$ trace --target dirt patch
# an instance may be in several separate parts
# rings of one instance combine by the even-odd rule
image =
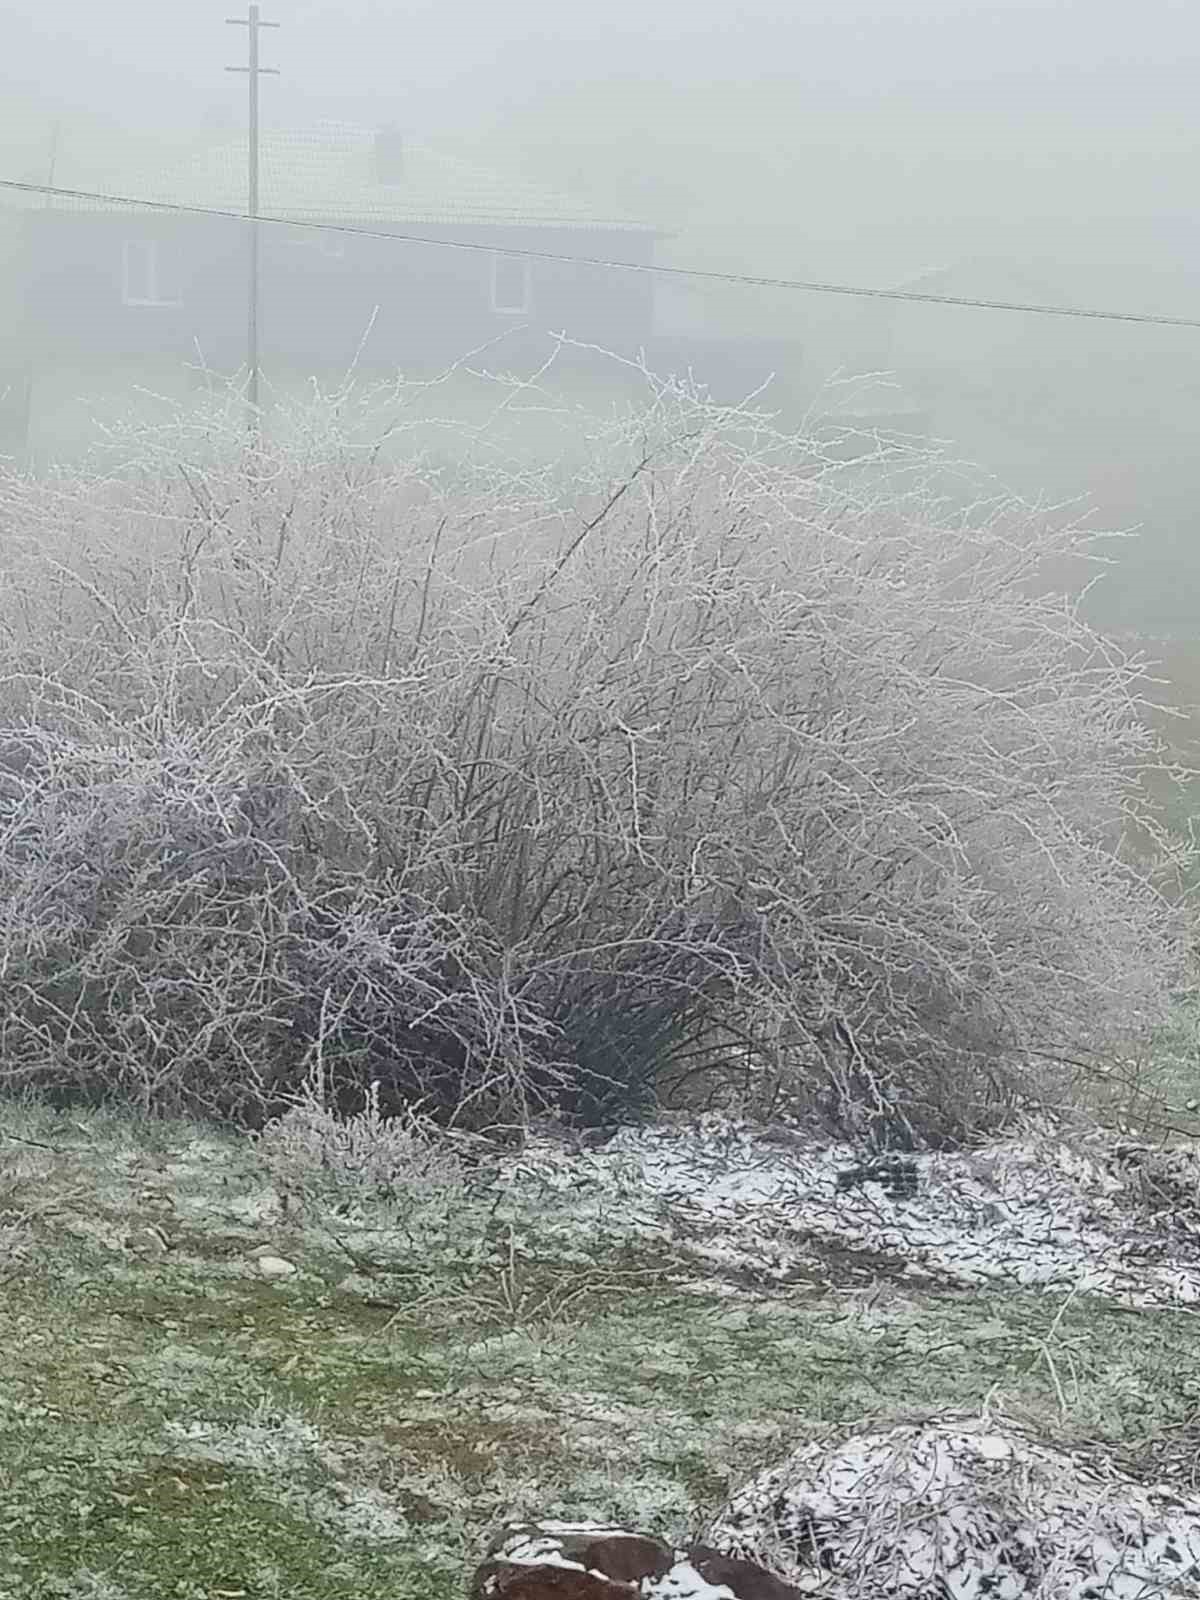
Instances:
[[[472,1419],[462,1423],[412,1420],[385,1424],[379,1431],[390,1450],[395,1451],[398,1467],[428,1466],[433,1462],[466,1479],[481,1480],[492,1476],[500,1462],[511,1464],[546,1453],[546,1429],[540,1435],[532,1424],[523,1425],[507,1420]]]

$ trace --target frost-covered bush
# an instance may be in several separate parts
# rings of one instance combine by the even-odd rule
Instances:
[[[893,446],[851,463],[647,375],[644,405],[603,422],[571,414],[569,451],[547,466],[508,455],[498,432],[449,433],[433,462],[427,386],[418,430],[406,431],[418,386],[276,413],[251,445],[234,404],[111,441],[111,456],[82,474],[0,481],[5,540],[0,636],[8,715],[0,828],[0,1054],[7,1078],[262,1114],[294,1091],[317,1056],[330,1064],[333,1099],[379,1081],[383,1116],[423,1096],[443,1120],[479,1124],[553,1103],[587,1122],[712,1084],[756,1094],[768,1083],[841,1128],[883,1142],[964,1137],[1020,1093],[1047,1091],[1159,1020],[1184,958],[1185,936],[1166,891],[1179,865],[1141,786],[1159,756],[1136,697],[1145,663],[1090,629],[1061,585],[1083,573],[1087,539],[1070,517],[1004,497],[934,452]],[[496,413],[505,419],[542,398],[515,388]]]
[[[438,1131],[411,1109],[388,1118],[381,1109],[378,1085],[369,1085],[362,1110],[338,1116],[329,1105],[318,1076],[313,1075],[293,1107],[261,1128],[254,1140],[258,1156],[269,1173],[289,1192],[372,1200],[383,1197],[450,1204],[465,1197],[468,1175],[461,1161],[439,1139]]]

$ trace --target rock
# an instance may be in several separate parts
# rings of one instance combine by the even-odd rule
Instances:
[[[256,1258],[256,1270],[261,1277],[271,1280],[281,1281],[292,1277],[298,1270],[297,1266],[283,1258],[269,1255]]]
[[[742,1596],[723,1584],[714,1585],[704,1578],[694,1565],[685,1559],[674,1564],[667,1574],[642,1589],[642,1594],[649,1600],[743,1600]]]
[[[125,1246],[132,1253],[146,1257],[155,1257],[164,1254],[170,1247],[170,1240],[162,1229],[153,1224],[148,1224],[132,1231],[125,1238]]]
[[[725,1585],[737,1596],[737,1600],[799,1600],[801,1591],[768,1572],[755,1562],[726,1555],[705,1545],[695,1545],[690,1552],[691,1562],[702,1578],[712,1585]]]
[[[271,1281],[283,1281],[295,1275],[299,1270],[296,1264],[278,1255],[271,1246],[260,1246],[251,1253],[252,1269],[260,1276]]]
[[[724,1556],[714,1549],[698,1546],[690,1553],[675,1552],[651,1536],[589,1523],[535,1522],[509,1525],[489,1549],[488,1556],[475,1572],[469,1600],[800,1600],[800,1592],[777,1579],[753,1561]]]
[[[840,1171],[836,1178],[836,1188],[840,1192],[868,1183],[877,1183],[893,1198],[910,1198],[918,1193],[919,1173],[915,1162],[898,1158],[882,1158]]]
[[[474,1576],[470,1600],[621,1600],[639,1594],[638,1583],[667,1574],[675,1559],[667,1547],[651,1537],[590,1523],[573,1524],[550,1521],[507,1525]]]
[[[638,1593],[630,1584],[612,1582],[584,1571],[546,1565],[530,1568],[510,1568],[501,1566],[487,1576],[484,1587],[472,1590],[472,1596],[486,1597],[490,1600],[629,1600]]]

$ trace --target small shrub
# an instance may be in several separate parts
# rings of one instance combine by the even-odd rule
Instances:
[[[386,1117],[381,1110],[378,1084],[368,1087],[365,1106],[358,1112],[340,1116],[328,1105],[318,1080],[311,1078],[297,1104],[262,1128],[254,1138],[258,1156],[280,1187],[292,1193],[359,1199],[403,1199],[446,1207],[466,1195],[467,1174],[460,1160],[437,1138],[437,1131],[414,1110]]]

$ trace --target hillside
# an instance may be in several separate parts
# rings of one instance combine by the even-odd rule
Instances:
[[[1194,1494],[1200,1382],[1194,1322],[1200,1300],[1198,1165],[1193,1144],[1165,1152],[1077,1125],[1034,1124],[987,1150],[915,1157],[892,1172],[864,1170],[850,1148],[819,1146],[795,1128],[676,1116],[584,1149],[545,1129],[512,1153],[473,1143],[458,1155],[361,1122],[333,1140],[313,1109],[253,1140],[196,1125],[5,1106],[0,1124],[0,1237],[4,1370],[0,1385],[0,1597],[283,1596],[460,1600],[494,1532],[512,1519],[596,1520],[677,1543],[720,1534],[729,1498],[806,1443],[931,1415],[1000,1416],[1099,1473]]]

